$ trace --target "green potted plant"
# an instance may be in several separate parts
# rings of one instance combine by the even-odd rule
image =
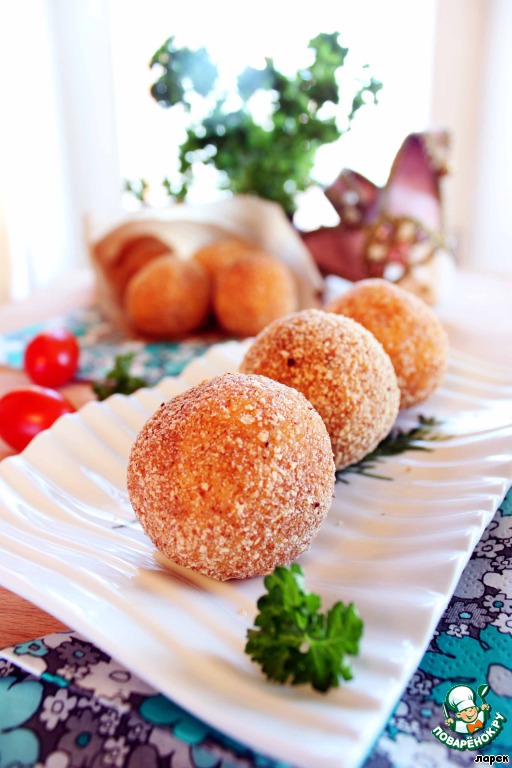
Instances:
[[[163,179],[163,184],[171,200],[184,201],[194,181],[194,169],[198,162],[213,167],[218,171],[218,187],[236,194],[252,194],[279,203],[291,219],[295,211],[297,194],[311,185],[316,152],[322,146],[334,142],[349,130],[356,113],[368,102],[376,102],[382,84],[364,70],[364,78],[354,83],[348,108],[344,107],[339,75],[349,51],[338,42],[338,33],[320,33],[308,45],[313,55],[311,63],[290,76],[284,75],[268,57],[263,69],[247,67],[238,75],[235,95],[219,88],[217,67],[204,47],[194,50],[177,46],[174,37],[170,37],[154,54],[149,65],[160,73],[151,88],[151,94],[158,104],[167,109],[178,109],[187,116],[186,138],[179,147],[179,169],[176,177]],[[141,180],[135,184],[128,183],[127,188],[144,201],[147,183]],[[255,98],[263,93],[268,107],[266,115],[256,115],[254,108]]]

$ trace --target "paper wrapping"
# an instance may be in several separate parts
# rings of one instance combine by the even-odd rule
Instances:
[[[321,306],[324,281],[309,251],[279,205],[253,196],[240,195],[232,198],[201,205],[177,203],[163,209],[144,209],[134,213],[115,212],[89,215],[86,226],[86,238],[92,266],[95,273],[98,301],[102,311],[110,321],[127,333],[133,333],[124,312],[121,292],[113,277],[113,269],[119,254],[128,243],[140,237],[151,236],[157,238],[170,248],[178,258],[190,258],[199,248],[218,240],[236,237],[250,241],[289,266],[297,282],[300,309]]]

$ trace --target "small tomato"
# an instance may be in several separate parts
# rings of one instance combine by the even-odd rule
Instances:
[[[59,387],[72,380],[77,370],[80,350],[77,340],[73,334],[66,329],[51,329],[40,333],[31,340],[26,347],[24,355],[24,365],[25,371],[29,377],[35,384],[45,387]]]
[[[0,398],[0,437],[11,447],[15,450],[20,451],[26,447],[35,435],[51,426],[61,415],[74,412],[76,408],[63,396],[54,390],[36,386],[13,390]]]

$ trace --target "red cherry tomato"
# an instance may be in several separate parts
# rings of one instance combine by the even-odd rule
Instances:
[[[57,391],[36,386],[13,390],[0,398],[0,437],[15,450],[20,451],[26,447],[35,435],[51,426],[61,415],[75,411],[73,405]]]
[[[24,359],[24,367],[27,374],[34,383],[46,387],[59,387],[72,380],[77,370],[80,350],[78,343],[74,335],[66,329],[52,329],[40,333],[29,342],[25,350]]]

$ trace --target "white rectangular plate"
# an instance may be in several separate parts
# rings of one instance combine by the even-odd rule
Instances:
[[[392,479],[383,480],[352,474],[338,484],[333,507],[311,550],[301,558],[308,588],[322,594],[325,609],[337,600],[354,601],[366,625],[360,655],[353,661],[354,680],[323,696],[306,688],[269,684],[244,652],[247,628],[253,624],[257,599],[264,591],[261,579],[223,583],[167,571],[157,560],[153,548],[135,520],[125,486],[127,459],[135,435],[160,402],[206,378],[238,368],[245,346],[232,341],[217,346],[188,366],[182,375],[128,397],[116,395],[102,403],[91,403],[38,436],[21,455],[4,460],[0,466],[0,583],[46,609],[119,660],[154,687],[212,725],[253,748],[301,768],[354,768],[364,759],[419,662],[472,551],[512,482],[512,374],[497,366],[481,364],[467,355],[453,352],[444,385],[420,408],[399,417],[404,430],[416,424],[419,413],[439,419],[444,440],[428,443],[429,451],[410,451],[380,463],[376,472]]]

